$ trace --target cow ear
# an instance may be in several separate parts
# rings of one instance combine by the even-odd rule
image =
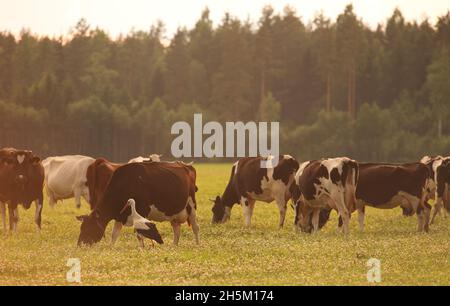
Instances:
[[[85,215],[79,215],[81,216],[76,216],[76,218],[78,221],[82,222],[89,216]]]
[[[39,157],[35,156],[34,155],[31,159],[32,164],[33,163],[37,163],[36,164],[40,162],[41,160]]]

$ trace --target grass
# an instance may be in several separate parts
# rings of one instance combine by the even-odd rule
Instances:
[[[222,192],[229,177],[230,165],[209,165],[201,164],[196,166],[198,173],[198,217],[200,226],[201,244],[196,247],[190,227],[182,226],[182,236],[178,247],[172,246],[172,232],[169,223],[157,224],[166,244],[141,250],[131,228],[125,229],[115,247],[110,246],[111,223],[108,228],[105,240],[90,248],[76,248],[80,225],[74,216],[88,212],[88,206],[85,202],[81,210],[76,209],[73,200],[68,200],[52,209],[45,203],[43,214],[43,228],[40,236],[36,234],[33,222],[34,207],[28,211],[20,210],[19,234],[0,234],[0,285],[68,285],[65,274],[69,269],[66,265],[68,258],[79,258],[81,262],[83,285],[319,285],[368,285],[366,264],[369,257],[381,260],[382,285],[450,285],[450,238],[449,231],[450,219],[439,218],[428,234],[416,233],[416,218],[404,218],[399,209],[389,210],[368,209],[366,215],[366,229],[364,233],[359,233],[356,218],[352,219],[350,237],[346,239],[336,232],[337,217],[334,213],[331,220],[321,232],[315,235],[299,234],[293,230],[293,212],[289,209],[285,229],[277,230],[278,212],[275,204],[257,203],[250,228],[244,228],[241,207],[233,207],[231,221],[223,225],[211,225],[211,203],[208,199]]]

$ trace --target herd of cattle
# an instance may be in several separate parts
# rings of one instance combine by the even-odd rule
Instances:
[[[197,204],[196,199],[196,171],[193,165],[178,161],[170,162],[160,161],[160,155],[134,158],[125,164],[113,163],[103,158],[96,159],[80,155],[49,157],[42,161],[30,151],[5,148],[0,150],[0,206],[4,232],[7,232],[6,217],[8,207],[10,231],[16,231],[19,218],[18,209],[20,203],[26,210],[35,202],[35,224],[40,231],[44,189],[51,206],[66,199],[75,198],[76,206],[80,207],[82,197],[91,205],[91,214],[77,217],[82,222],[78,243],[90,245],[100,241],[104,237],[107,224],[113,220],[112,243],[116,241],[123,226],[134,226],[141,244],[144,236],[163,243],[155,226],[151,221],[171,223],[174,235],[174,244],[178,244],[182,224],[186,222],[191,226],[196,242],[199,243],[199,228],[196,217]],[[357,210],[360,229],[364,228],[365,205],[384,210],[400,206],[406,216],[418,215],[418,231],[428,231],[436,216],[444,208],[450,212],[450,157],[424,157],[421,161],[407,164],[363,163],[344,157],[308,161],[301,164],[290,155],[281,155],[275,168],[261,168],[261,162],[274,157],[252,157],[242,158],[233,165],[228,183],[222,195],[212,199],[212,223],[223,223],[229,220],[232,208],[236,203],[242,206],[245,223],[249,227],[256,201],[270,202],[275,201],[279,209],[279,227],[284,225],[288,201],[292,200],[295,216],[294,225],[303,232],[315,232],[325,225],[333,208],[339,215],[339,226],[344,234],[348,234],[351,214]],[[434,199],[434,211],[430,222],[432,206],[428,202]],[[145,234],[147,229],[154,232]]]

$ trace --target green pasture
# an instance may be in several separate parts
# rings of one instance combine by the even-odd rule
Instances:
[[[416,233],[416,218],[403,217],[400,209],[386,210],[366,209],[366,229],[364,233],[359,233],[356,216],[352,217],[350,237],[346,238],[336,231],[337,217],[334,212],[331,220],[320,233],[313,235],[297,233],[293,230],[293,212],[290,208],[284,229],[278,230],[278,211],[275,204],[257,203],[250,228],[244,228],[241,207],[233,207],[231,222],[221,225],[211,225],[211,203],[208,199],[222,192],[229,178],[230,164],[197,164],[199,190],[197,194],[201,244],[197,246],[190,228],[186,224],[182,228],[182,236],[178,247],[172,246],[172,234],[170,223],[157,224],[166,244],[152,247],[147,240],[146,249],[140,249],[131,228],[125,229],[114,248],[110,245],[111,223],[108,227],[105,240],[92,247],[76,248],[80,225],[75,216],[89,212],[86,202],[80,210],[76,209],[73,200],[64,201],[52,209],[45,203],[43,213],[43,230],[38,236],[33,223],[34,207],[28,211],[20,210],[19,232],[15,234],[4,233],[0,234],[0,285],[73,285],[66,280],[66,274],[69,269],[66,265],[69,258],[79,258],[81,262],[82,285],[320,285],[371,285],[367,280],[367,262],[371,257],[381,260],[381,285],[450,285],[450,218],[439,218],[428,234]]]

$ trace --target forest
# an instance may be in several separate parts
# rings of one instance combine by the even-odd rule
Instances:
[[[0,147],[10,146],[30,149],[43,157],[54,155],[81,154],[123,161],[138,155],[162,153],[170,160],[170,145],[175,136],[170,134],[171,125],[180,120],[192,122],[194,113],[202,113],[205,121],[280,121],[281,150],[302,160],[343,155],[366,161],[416,161],[426,154],[450,155],[450,12],[444,12],[434,24],[430,20],[406,21],[399,8],[376,28],[369,27],[355,13],[350,4],[334,21],[319,13],[313,20],[303,20],[300,13],[288,7],[278,14],[271,6],[264,7],[257,23],[238,19],[226,13],[219,24],[213,25],[208,9],[204,10],[193,28],[180,27],[173,37],[166,37],[163,21],[158,22],[146,31],[133,31],[113,39],[105,30],[90,26],[88,20],[81,19],[66,36],[56,37],[38,36],[25,28],[18,36],[0,28]]]

